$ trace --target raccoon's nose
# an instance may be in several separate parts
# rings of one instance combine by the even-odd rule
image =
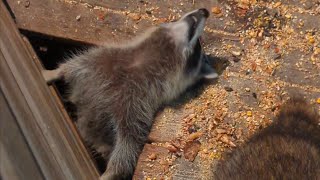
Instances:
[[[198,10],[204,17],[208,18],[210,14],[208,10],[204,8],[202,8]]]

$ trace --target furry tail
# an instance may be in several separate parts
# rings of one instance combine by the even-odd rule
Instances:
[[[280,113],[276,118],[272,129],[283,134],[287,134],[291,136],[304,137],[313,137],[310,140],[312,139],[316,141],[320,142],[320,116],[316,109],[301,98],[294,97],[290,99],[287,103],[282,106]]]
[[[295,123],[299,123],[296,121],[301,121],[305,123],[315,124],[319,124],[320,117],[314,107],[313,107],[300,97],[293,97],[286,103],[282,106],[280,113],[277,118],[279,120],[286,120],[282,123],[289,123],[287,124]]]

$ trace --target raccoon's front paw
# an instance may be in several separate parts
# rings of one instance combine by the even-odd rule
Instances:
[[[116,176],[117,175],[111,172],[108,173],[107,171],[103,173],[102,176],[100,176],[99,180],[116,180],[120,178]]]
[[[117,174],[113,172],[109,171],[111,170],[106,170],[108,171],[105,171],[101,177],[100,176],[99,180],[131,180],[132,178],[133,177],[125,176],[122,174]]]

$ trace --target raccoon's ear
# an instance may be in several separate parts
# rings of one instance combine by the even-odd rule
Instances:
[[[213,79],[218,77],[218,75],[216,71],[207,63],[209,62],[204,61],[206,62],[203,62],[200,69],[200,74],[199,72],[200,77],[207,79]]]
[[[201,78],[209,79],[213,79],[218,77],[219,76],[215,69],[212,66],[210,62],[211,61],[209,56],[204,53],[202,55],[201,61],[202,61],[199,74]]]

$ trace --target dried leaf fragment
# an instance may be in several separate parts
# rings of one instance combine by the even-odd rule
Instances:
[[[159,18],[158,20],[157,18],[157,23],[161,24],[162,23],[168,22],[168,19],[166,18]]]
[[[231,51],[231,54],[235,56],[240,56],[241,55],[241,51]]]
[[[200,137],[201,135],[202,137],[202,133],[200,132],[197,132],[190,134],[187,139],[190,141],[192,141]]]
[[[255,62],[252,62],[251,65],[251,69],[254,71],[256,71],[257,65]]]
[[[138,14],[129,14],[128,16],[134,20],[137,21],[141,19],[141,16]]]
[[[282,3],[279,1],[280,2],[276,2],[274,5],[274,9],[275,8],[279,7]]]
[[[106,14],[104,13],[99,13],[97,19],[100,20],[104,20],[106,16]]]
[[[191,141],[193,142],[188,142],[185,146],[184,151],[184,155],[185,159],[187,159],[189,161],[193,162],[199,151],[201,146],[201,143],[198,141]]]
[[[169,151],[170,152],[174,153],[178,151],[178,149],[176,147],[169,143],[166,143],[165,146]]]
[[[80,21],[81,17],[81,15],[77,15],[79,16],[76,16],[76,20],[79,21]]]
[[[217,128],[215,129],[218,134],[224,134],[228,132],[224,129],[221,129]]]
[[[236,145],[230,140],[228,136],[224,134],[225,135],[221,136],[220,141],[231,146],[232,147],[236,147]]]
[[[155,160],[157,158],[157,154],[156,153],[152,153],[147,157],[151,160]]]
[[[215,6],[216,7],[212,7],[211,10],[212,13],[218,15],[216,14],[220,14],[222,12],[220,8]]]

